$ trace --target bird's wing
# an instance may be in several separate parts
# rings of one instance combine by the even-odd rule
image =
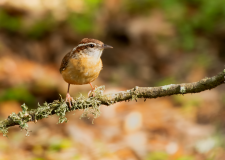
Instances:
[[[60,73],[64,70],[65,70],[68,64],[69,60],[71,57],[72,56],[71,51],[65,55],[61,63],[60,70],[59,68],[60,72]]]

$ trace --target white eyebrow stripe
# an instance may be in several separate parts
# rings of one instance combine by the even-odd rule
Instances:
[[[79,44],[77,47],[89,45],[91,44],[96,45],[96,43],[93,43],[89,42],[91,43]]]
[[[74,47],[72,51],[75,51],[77,47]]]

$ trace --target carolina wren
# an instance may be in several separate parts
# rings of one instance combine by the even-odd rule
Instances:
[[[72,98],[69,93],[70,85],[70,84],[81,85],[86,84],[90,84],[93,92],[95,90],[94,89],[91,83],[92,82],[99,76],[100,71],[101,71],[103,66],[102,63],[101,58],[100,58],[104,49],[109,48],[114,48],[98,40],[94,39],[85,38],[80,41],[81,42],[68,53],[65,55],[61,63],[60,69],[60,73],[61,73],[63,78],[68,84],[68,88],[66,96],[66,101],[69,102],[69,107],[71,110],[71,102]]]

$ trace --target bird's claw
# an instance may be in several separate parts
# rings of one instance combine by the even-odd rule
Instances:
[[[95,97],[95,89],[98,87],[96,86],[92,88],[88,93],[88,97],[92,97],[91,96]]]
[[[70,103],[69,104],[69,105],[70,111],[72,107],[71,102],[72,101],[74,100],[70,95],[68,92],[66,95],[66,102]]]

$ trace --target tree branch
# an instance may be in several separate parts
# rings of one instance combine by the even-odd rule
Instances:
[[[71,110],[84,109],[83,118],[89,114],[93,114],[95,119],[100,115],[99,106],[102,105],[110,105],[119,102],[128,100],[136,100],[139,98],[143,98],[147,99],[167,96],[180,94],[195,93],[201,92],[207,90],[214,88],[224,83],[225,79],[225,68],[222,72],[215,76],[210,78],[205,78],[197,82],[189,83],[177,84],[173,84],[157,87],[139,87],[137,86],[129,90],[116,93],[103,94],[104,86],[98,87],[95,91],[95,97],[91,97],[87,98],[81,95],[72,102],[72,108]],[[10,114],[6,120],[0,121],[0,130],[3,134],[3,136],[7,136],[8,128],[12,126],[19,125],[23,129],[27,130],[27,136],[29,133],[28,126],[28,122],[32,121],[36,122],[41,119],[46,118],[50,115],[54,115],[55,114],[59,116],[59,124],[64,122],[68,120],[65,116],[66,112],[70,112],[67,103],[61,98],[60,100],[56,100],[51,103],[44,102],[43,106],[38,104],[38,108],[28,111],[28,108],[24,103],[21,107],[22,111],[17,114],[15,113]]]

